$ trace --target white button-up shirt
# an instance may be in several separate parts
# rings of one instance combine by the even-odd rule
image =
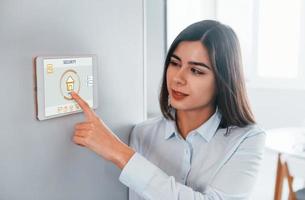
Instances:
[[[131,134],[130,144],[137,152],[131,158],[122,171],[119,178],[122,183],[129,187],[129,200],[142,200],[144,199],[153,200],[235,200],[248,199],[254,186],[264,150],[265,136],[265,132],[256,125],[250,125],[242,128],[238,127],[230,127],[230,134],[225,135],[227,129],[218,128],[221,120],[221,115],[217,110],[209,119],[198,128],[190,132],[184,140],[178,132],[174,121],[165,119],[163,116],[151,119],[136,125]]]

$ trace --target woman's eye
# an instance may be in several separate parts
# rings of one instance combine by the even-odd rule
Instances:
[[[170,64],[173,66],[179,66],[179,63],[175,61],[170,61]]]
[[[195,68],[191,68],[192,73],[196,75],[199,75],[204,73],[199,70]]]

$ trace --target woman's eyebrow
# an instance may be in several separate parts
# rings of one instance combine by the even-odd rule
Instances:
[[[209,69],[210,71],[211,69],[211,67],[205,64],[205,63],[193,61],[189,61],[188,63],[192,65],[198,65]],[[180,61],[182,60],[176,55],[174,54],[173,53],[171,57],[173,57]]]
[[[173,54],[170,56],[173,57],[180,61],[182,60],[177,56],[178,55]]]
[[[192,61],[191,61],[187,63],[194,65],[198,65],[209,69],[210,71],[211,69],[211,67],[210,67],[204,63]]]

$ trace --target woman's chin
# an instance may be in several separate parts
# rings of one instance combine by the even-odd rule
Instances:
[[[176,110],[188,110],[188,107],[184,105],[177,103],[172,102],[171,105],[171,107],[175,109]]]

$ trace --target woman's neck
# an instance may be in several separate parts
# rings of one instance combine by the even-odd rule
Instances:
[[[213,107],[207,107],[200,110],[186,111],[177,110],[176,115],[177,121],[176,119],[176,124],[179,131],[182,137],[185,139],[190,132],[191,131],[197,128],[209,119],[215,112],[215,108]]]

